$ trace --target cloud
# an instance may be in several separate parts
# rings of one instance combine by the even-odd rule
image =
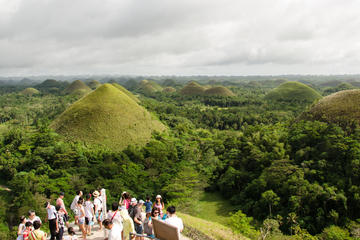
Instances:
[[[360,6],[360,2],[355,0],[342,1],[338,0],[276,0],[272,1],[260,0],[249,0],[245,1],[227,0],[222,1],[206,0],[163,1],[157,0],[71,0],[0,0],[0,75],[39,74],[117,73],[122,74],[261,74],[314,73],[318,74],[345,73],[358,73],[357,67],[360,59],[360,21],[357,10]]]

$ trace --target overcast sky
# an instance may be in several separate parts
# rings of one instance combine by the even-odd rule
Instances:
[[[0,0],[0,75],[87,74],[188,75],[200,74],[219,75],[302,74],[345,74],[360,73],[360,0],[354,0],[120,0]]]

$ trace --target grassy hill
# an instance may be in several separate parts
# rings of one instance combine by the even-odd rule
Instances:
[[[270,91],[265,97],[265,99],[270,101],[287,102],[296,102],[311,103],[315,101],[316,100],[321,98],[321,95],[316,91],[310,87],[302,83],[298,82],[287,82],[282,84],[276,88]]]
[[[163,90],[163,92],[170,93],[176,92],[176,89],[173,87],[165,87]]]
[[[67,94],[85,94],[91,91],[91,90],[85,83],[80,80],[77,80],[73,82],[63,91]]]
[[[24,89],[22,92],[21,90],[21,94],[25,95],[26,96],[30,96],[35,95],[40,93],[40,91],[34,88],[28,88]]]
[[[232,91],[227,88],[223,86],[215,86],[217,87],[212,87],[208,89],[205,90],[204,95],[213,96],[235,96],[235,95]]]
[[[141,92],[149,94],[150,93],[161,91],[164,89],[160,86],[160,85],[153,81],[146,80],[142,80],[139,84],[137,90]]]
[[[353,122],[360,124],[360,104],[359,106],[360,98],[360,89],[353,90],[348,90],[337,92],[325,97],[312,107],[309,111],[304,113],[300,118],[302,119],[323,121],[330,123],[336,123],[342,126],[345,126]]]
[[[186,95],[203,95],[206,88],[197,83],[193,81],[185,85],[184,88],[181,89],[181,94]]]
[[[132,93],[122,86],[116,83],[112,83],[113,87],[114,86],[124,93],[131,98],[136,102],[140,102],[140,100],[134,95]]]
[[[73,104],[57,118],[52,122],[51,127],[57,132],[70,140],[76,140],[83,141],[90,144],[98,144],[105,145],[114,150],[121,150],[130,144],[139,145],[143,145],[149,141],[152,131],[164,131],[166,128],[162,123],[152,117],[150,113],[145,109],[139,105],[131,98],[117,88],[110,84],[104,84],[95,90]]]
[[[87,85],[93,90],[100,86],[102,84],[98,81],[96,80],[92,80],[88,82]]]

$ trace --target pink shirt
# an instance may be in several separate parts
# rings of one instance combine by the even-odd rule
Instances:
[[[66,207],[65,209],[64,201],[59,197],[56,201],[56,205],[59,205],[60,206],[60,210],[61,210],[66,214],[67,214]]]

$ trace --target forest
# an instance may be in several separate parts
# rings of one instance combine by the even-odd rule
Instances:
[[[76,190],[81,189],[88,192],[101,187],[108,190],[108,202],[117,201],[124,190],[139,198],[161,194],[167,202],[177,205],[182,213],[193,213],[196,202],[204,192],[217,193],[232,204],[228,225],[235,234],[240,234],[251,239],[360,239],[360,129],[354,111],[360,112],[359,106],[353,108],[351,113],[342,112],[341,118],[324,116],[314,118],[313,106],[319,103],[328,106],[329,102],[322,102],[328,95],[357,90],[357,81],[341,78],[333,80],[325,78],[287,77],[279,79],[254,79],[240,78],[150,79],[145,82],[142,78],[101,79],[100,83],[117,83],[123,86],[139,99],[139,105],[148,111],[166,127],[167,131],[153,131],[151,138],[145,145],[131,144],[122,149],[77,140],[69,141],[52,127],[52,122],[75,102],[84,99],[89,93],[77,90],[71,93],[63,90],[70,88],[67,81],[47,80],[41,83],[32,82],[27,85],[22,82],[0,82],[0,239],[15,239],[19,215],[24,215],[30,209],[34,209],[41,217],[45,216],[45,209],[41,206],[46,199],[54,200],[62,190],[68,196],[74,196]],[[234,93],[230,95],[212,94],[208,89],[215,86],[222,86]],[[70,205],[72,198],[65,198],[66,206]],[[28,86],[40,91],[29,93]],[[198,81],[189,87],[189,81]]]

